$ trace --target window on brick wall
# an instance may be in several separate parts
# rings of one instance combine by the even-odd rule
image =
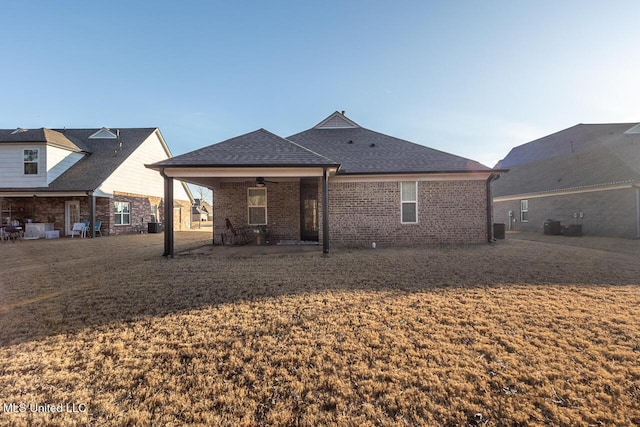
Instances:
[[[267,224],[267,189],[264,187],[257,187],[253,188],[248,188],[248,225],[263,225]]]
[[[114,213],[115,211],[114,224],[117,225],[130,225],[130,219],[131,213],[130,206],[130,202],[118,202],[117,200],[114,204]]]
[[[418,222],[418,215],[417,211],[418,209],[417,196],[417,182],[401,182],[401,224],[412,224]]]
[[[521,222],[528,222],[528,200],[521,200],[520,202],[521,206],[520,211],[520,218]]]

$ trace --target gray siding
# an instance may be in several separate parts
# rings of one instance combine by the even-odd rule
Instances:
[[[582,224],[583,235],[636,238],[637,232],[636,191],[631,188],[623,189],[533,198],[528,198],[529,210],[529,220],[526,224],[520,221],[520,200],[494,202],[494,218],[495,222],[507,224],[506,228],[509,230],[508,210],[513,210],[516,221],[511,223],[511,230],[522,231],[543,232],[543,225],[546,220],[551,219],[562,222],[562,225]],[[582,211],[584,218],[579,218]],[[574,213],[579,216],[574,218]]]

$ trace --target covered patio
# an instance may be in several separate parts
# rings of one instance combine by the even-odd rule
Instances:
[[[269,243],[294,240],[322,242],[323,253],[329,253],[328,188],[329,177],[335,174],[340,165],[334,161],[260,128],[256,131],[189,153],[147,166],[160,172],[164,179],[165,197],[165,245],[164,256],[174,257],[173,216],[173,183],[174,179],[209,188],[213,193],[213,220],[212,245],[226,244],[230,225],[236,229],[246,228],[268,233]]]

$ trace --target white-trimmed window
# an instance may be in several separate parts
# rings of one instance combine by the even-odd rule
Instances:
[[[117,225],[130,225],[131,213],[130,206],[130,202],[125,202],[116,201],[114,204],[114,213],[115,211],[114,224]]]
[[[267,189],[264,187],[253,187],[248,189],[248,225],[267,225]]]
[[[38,175],[39,153],[39,149],[24,149],[23,152],[24,158],[24,175]]]
[[[521,200],[520,203],[520,218],[521,222],[528,222],[528,200]]]
[[[418,222],[418,214],[417,191],[417,182],[401,182],[401,224],[413,224]]]

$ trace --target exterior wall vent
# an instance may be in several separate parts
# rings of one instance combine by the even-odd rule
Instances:
[[[89,136],[89,139],[117,139],[117,135],[113,133],[109,128],[103,127],[101,129]]]

